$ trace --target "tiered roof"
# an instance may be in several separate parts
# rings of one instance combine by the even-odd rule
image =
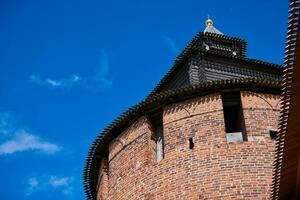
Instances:
[[[153,90],[149,96],[159,92],[165,89],[173,89],[177,88],[166,86],[171,83],[173,79],[177,79],[176,75],[181,73],[181,78],[185,78],[182,74],[191,73],[191,67],[184,68],[186,64],[192,60],[196,60],[196,62],[203,62],[200,64],[198,63],[199,67],[205,69],[194,72],[197,74],[199,80],[194,82],[195,74],[189,74],[188,80],[178,80],[184,83],[177,85],[177,87],[185,86],[205,81],[209,81],[209,74],[207,71],[217,65],[225,66],[213,74],[222,79],[226,79],[230,78],[226,74],[231,73],[231,77],[235,78],[239,77],[244,78],[249,77],[268,78],[279,79],[281,75],[281,66],[276,64],[271,63],[251,58],[246,57],[247,43],[245,40],[235,37],[223,35],[211,30],[218,30],[212,25],[213,21],[209,18],[206,22],[207,26],[204,32],[200,32],[196,35],[182,52],[176,58],[173,65],[170,69]],[[254,71],[258,73],[250,73]]]

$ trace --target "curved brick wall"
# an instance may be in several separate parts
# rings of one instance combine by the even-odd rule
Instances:
[[[98,199],[124,200],[133,199],[143,199],[147,200],[158,199],[187,199],[191,200],[196,199],[269,199],[272,176],[272,165],[274,150],[274,144],[269,135],[268,128],[277,128],[277,120],[279,112],[279,96],[246,92],[242,92],[241,97],[247,133],[248,141],[236,143],[228,143],[226,139],[221,95],[217,94],[201,97],[163,107],[163,122],[164,126],[165,156],[158,164],[155,159],[155,142],[151,137],[153,129],[146,116],[141,117],[110,144],[108,160],[103,159],[100,168],[98,186]],[[194,138],[195,147],[189,150],[188,141],[190,136]]]

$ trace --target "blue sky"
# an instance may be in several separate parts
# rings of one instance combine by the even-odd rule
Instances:
[[[70,199],[75,200],[84,199],[82,187],[82,173],[87,152],[92,141],[100,131],[123,111],[146,97],[170,67],[176,56],[194,36],[198,32],[205,28],[204,22],[209,14],[214,21],[214,26],[227,35],[240,37],[248,41],[248,56],[279,64],[283,62],[287,17],[288,1],[279,0],[265,1],[212,0],[208,1],[191,0],[179,1],[173,0],[159,1],[155,0],[149,1],[134,0],[122,1],[105,1],[53,0],[49,1],[27,0],[0,1],[0,179],[0,200]]]

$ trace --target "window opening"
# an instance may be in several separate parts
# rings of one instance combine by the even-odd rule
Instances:
[[[162,109],[157,110],[149,114],[149,118],[154,130],[154,134],[156,145],[156,161],[159,162],[164,158],[164,141],[163,122],[163,113]]]
[[[270,136],[272,140],[276,140],[278,134],[278,130],[272,129],[270,129],[269,132]]]
[[[193,149],[194,147],[194,140],[192,136],[190,139],[189,137],[189,149]]]
[[[227,141],[230,142],[246,141],[246,136],[245,125],[242,106],[241,103],[240,92],[226,92],[222,94],[223,110],[224,116],[226,135]]]

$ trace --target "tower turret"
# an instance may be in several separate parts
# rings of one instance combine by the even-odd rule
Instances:
[[[105,129],[95,140],[90,149],[87,159],[84,174],[84,186],[88,200],[98,200],[109,199],[128,200],[149,199],[153,200],[194,199],[268,199],[270,191],[274,150],[274,132],[276,132],[280,101],[280,90],[281,66],[246,57],[246,42],[241,39],[225,35],[213,26],[213,21],[208,17],[205,30],[197,34],[177,58],[175,63],[147,98],[123,113]]]

